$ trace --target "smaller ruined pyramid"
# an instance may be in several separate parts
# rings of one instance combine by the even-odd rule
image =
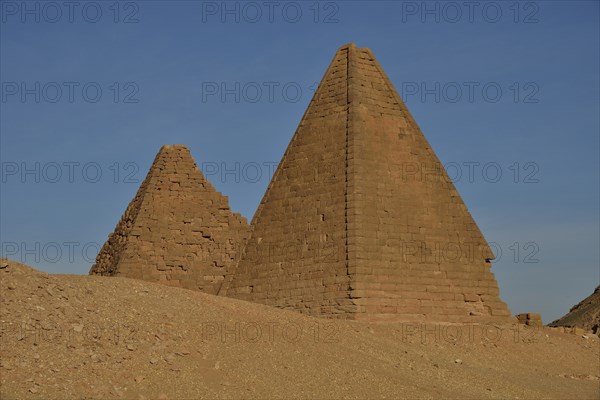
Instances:
[[[129,277],[216,294],[245,242],[249,229],[246,219],[230,210],[227,198],[215,190],[197,167],[187,147],[180,145],[165,145],[159,151],[145,179],[114,230],[100,251],[89,274]]]
[[[597,286],[594,292],[589,296],[570,309],[568,313],[559,319],[552,322],[549,326],[558,327],[558,326],[571,327],[576,327],[589,330],[600,336],[600,286]]]

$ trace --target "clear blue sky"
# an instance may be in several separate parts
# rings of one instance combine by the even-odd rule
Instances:
[[[3,255],[51,272],[86,274],[96,253],[134,195],[161,144],[185,143],[214,186],[229,197],[232,208],[250,220],[316,86],[338,47],[349,42],[372,49],[450,174],[479,226],[500,256],[493,266],[502,294],[513,312],[541,312],[546,323],[560,316],[599,284],[599,9],[597,1],[463,2],[340,1],[336,2],[209,2],[191,1],[77,2],[15,2],[2,0],[0,27],[2,100],[0,117],[2,177],[0,229]]]

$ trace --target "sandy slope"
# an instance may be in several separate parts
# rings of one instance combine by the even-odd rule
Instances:
[[[375,324],[317,319],[256,304],[128,279],[91,276],[49,275],[18,264],[1,262],[0,267],[1,312],[0,393],[2,399],[23,398],[148,398],[450,398],[454,399],[517,398],[525,399],[542,398],[579,399],[600,397],[600,339],[590,334],[588,338],[546,330],[524,331],[522,326],[480,326],[397,324]],[[453,340],[460,331],[462,337]]]

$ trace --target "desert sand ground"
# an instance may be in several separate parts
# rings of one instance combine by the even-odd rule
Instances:
[[[546,328],[533,330],[522,325],[454,325],[407,323],[381,324],[312,318],[293,312],[227,298],[125,278],[47,274],[14,262],[4,262],[0,264],[1,322],[0,395],[1,399],[62,399],[123,398],[133,399],[248,398],[305,398],[541,399],[598,399],[600,395],[600,340],[596,336],[561,333]]]

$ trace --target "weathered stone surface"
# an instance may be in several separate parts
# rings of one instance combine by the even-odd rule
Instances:
[[[253,230],[234,275],[228,277],[220,293],[229,296],[295,310],[309,314],[341,318],[390,320],[423,318],[446,321],[506,321],[511,317],[507,307],[499,298],[497,285],[489,262],[493,254],[439,160],[370,50],[357,48],[351,44],[340,48],[331,63],[293,137],[252,221]]]
[[[541,314],[537,313],[523,313],[516,315],[517,321],[522,324],[539,327],[543,326],[542,320],[541,318]]]
[[[227,198],[216,191],[197,167],[188,149],[182,145],[165,145],[160,150],[139,190],[99,253],[89,274],[108,275],[117,275],[161,283],[216,294],[240,252],[248,233],[249,228],[245,219],[240,215],[230,211]]]

